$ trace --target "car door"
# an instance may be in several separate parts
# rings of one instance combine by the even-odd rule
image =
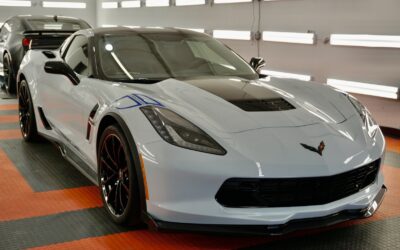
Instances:
[[[39,85],[44,111],[48,120],[53,124],[55,132],[66,142],[80,151],[82,143],[85,139],[86,131],[87,118],[84,113],[85,107],[85,96],[86,90],[85,86],[91,79],[88,77],[92,74],[88,51],[88,38],[83,35],[76,35],[72,40],[62,55],[64,61],[76,74],[81,82],[75,85],[66,77],[62,75],[57,75],[47,74],[42,79],[44,83]]]

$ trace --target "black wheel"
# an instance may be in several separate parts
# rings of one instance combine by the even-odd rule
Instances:
[[[130,150],[128,142],[119,126],[115,125],[111,125],[105,129],[101,136],[98,151],[98,172],[99,184],[104,206],[111,217],[116,223],[133,226],[141,224],[140,217],[140,202],[138,182],[133,159],[132,150]]]
[[[12,68],[11,58],[10,58],[8,54],[5,54],[3,60],[3,65],[4,81],[4,85],[5,89],[8,94],[15,94],[16,83],[15,82],[14,72]]]
[[[38,134],[37,129],[34,110],[32,101],[29,89],[26,81],[22,80],[19,85],[18,103],[19,105],[19,119],[21,132],[24,139],[26,142],[38,141],[40,138]]]

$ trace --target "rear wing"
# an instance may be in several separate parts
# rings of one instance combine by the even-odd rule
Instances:
[[[59,48],[64,41],[72,34],[76,32],[76,30],[33,30],[31,31],[26,31],[23,33],[24,37],[22,41],[23,46],[27,49],[55,49]]]

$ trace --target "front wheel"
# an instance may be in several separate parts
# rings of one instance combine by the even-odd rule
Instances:
[[[24,80],[22,80],[19,85],[18,103],[19,109],[19,119],[21,132],[24,140],[28,142],[39,141],[40,138],[38,134],[37,129],[35,115],[32,100],[27,82]]]
[[[119,224],[130,225],[134,226],[140,224],[140,203],[138,181],[135,169],[132,152],[128,145],[128,142],[120,127],[116,125],[111,125],[105,129],[100,138],[98,152],[98,170],[99,186],[104,206],[108,213],[115,222]]]

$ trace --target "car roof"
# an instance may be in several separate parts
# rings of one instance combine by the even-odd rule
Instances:
[[[164,34],[174,34],[193,35],[197,35],[208,36],[205,34],[194,31],[187,29],[180,28],[164,27],[136,27],[122,26],[119,26],[115,27],[108,27],[96,28],[88,29],[88,30],[91,34],[98,35],[111,35],[126,34],[130,32],[134,33],[147,34],[145,33],[152,34],[157,34],[155,33]]]
[[[54,19],[56,16],[58,20],[69,20],[74,21],[72,20],[79,21],[83,20],[78,18],[66,16],[50,15],[18,15],[14,17],[16,18],[25,21],[31,19],[43,19],[54,20]]]
[[[48,20],[50,21],[56,19],[61,22],[64,21],[72,21],[83,22],[87,24],[87,22],[83,20],[78,18],[65,16],[51,15],[19,15],[9,18],[9,20],[19,20],[26,31],[31,29],[30,23],[29,25],[29,20]],[[89,27],[91,26],[88,23]]]

